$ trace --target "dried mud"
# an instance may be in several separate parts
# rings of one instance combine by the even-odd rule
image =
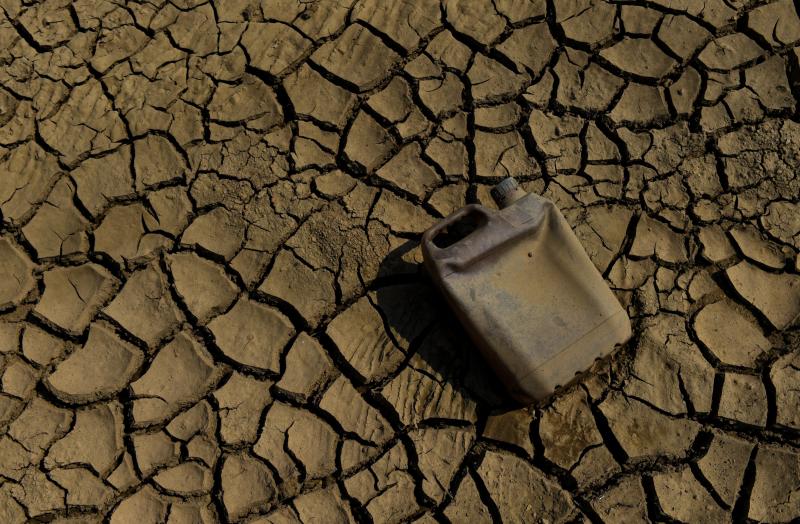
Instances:
[[[0,522],[490,522],[789,521],[800,516],[800,143],[797,103],[800,90],[800,23],[794,2],[737,0],[617,2],[594,0],[444,0],[440,2],[188,0],[138,2],[1,0],[0,16]],[[581,381],[533,409],[514,409],[420,271],[418,241],[425,228],[467,202],[489,203],[488,188],[508,174],[556,202],[634,322],[634,339]]]

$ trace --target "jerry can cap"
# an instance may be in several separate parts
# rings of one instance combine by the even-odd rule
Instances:
[[[519,185],[518,181],[513,177],[509,176],[494,186],[490,191],[491,196],[500,209],[502,209],[510,205],[527,194]]]

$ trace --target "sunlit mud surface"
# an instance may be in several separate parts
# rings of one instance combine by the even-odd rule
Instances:
[[[0,522],[148,523],[491,522],[787,521],[800,516],[800,129],[798,118],[800,21],[793,2],[656,0],[627,5],[593,0],[291,1],[0,1]],[[511,403],[420,270],[419,237],[433,223],[469,201],[491,206],[488,189],[508,174],[556,202],[634,322],[634,338],[607,362],[542,405],[520,410]]]

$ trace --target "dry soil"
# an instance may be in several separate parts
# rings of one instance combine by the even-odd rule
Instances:
[[[610,3],[599,0],[227,1],[0,0],[0,522],[150,523],[431,522],[670,522],[789,521],[800,514],[800,122],[800,21],[793,0],[661,0]],[[427,227],[467,202],[489,203],[488,187],[510,174],[559,205],[593,260],[634,320],[634,339],[584,379],[536,408],[514,409],[419,270],[418,238]]]

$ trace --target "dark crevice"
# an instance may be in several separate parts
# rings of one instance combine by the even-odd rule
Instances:
[[[737,497],[732,510],[732,522],[737,523],[747,522],[750,503],[750,498],[755,481],[756,473],[756,460],[759,450],[759,446],[755,446],[752,451],[747,465],[744,472],[742,483],[738,491]]]
[[[474,470],[470,470],[468,474],[471,475],[473,481],[477,489],[481,501],[488,511],[491,517],[493,522],[504,522],[497,506],[479,474]]]

